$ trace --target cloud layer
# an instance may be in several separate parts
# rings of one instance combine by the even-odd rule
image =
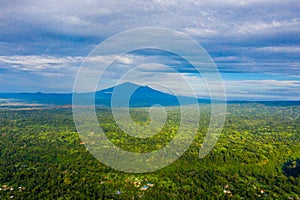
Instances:
[[[300,3],[296,0],[281,1],[277,0],[230,0],[226,1],[216,0],[209,1],[175,0],[161,1],[157,0],[141,1],[97,1],[93,0],[85,1],[74,0],[58,1],[47,0],[43,1],[31,0],[12,1],[2,0],[0,8],[0,85],[0,92],[17,91],[27,91],[64,92],[71,91],[76,73],[82,61],[97,44],[113,34],[129,29],[150,26],[168,28],[183,32],[197,41],[205,48],[215,61],[224,79],[229,98],[245,99],[249,98],[266,99],[299,99],[300,93],[299,85],[300,75]],[[169,55],[141,54],[131,54],[121,58],[115,71],[111,70],[111,75],[120,73],[132,66],[147,63],[157,63],[174,66],[186,77],[191,78],[193,73],[190,66]],[[162,79],[169,80],[172,76],[163,70],[160,75]],[[154,67],[149,69],[147,73],[156,73],[160,70]],[[200,77],[198,77],[194,84],[201,83]],[[177,86],[184,94],[184,89]]]

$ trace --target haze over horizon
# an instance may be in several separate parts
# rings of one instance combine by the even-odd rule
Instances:
[[[274,0],[232,0],[223,2],[219,0],[207,1],[159,1],[155,0],[122,2],[118,1],[65,1],[57,3],[50,1],[28,1],[24,0],[16,2],[3,0],[0,7],[0,92],[31,92],[64,93],[72,92],[73,86],[77,71],[87,55],[101,42],[112,35],[133,28],[150,27],[159,27],[171,29],[182,32],[196,41],[204,47],[215,62],[223,79],[228,100],[300,100],[300,3],[295,0],[284,1]],[[132,66],[140,66],[135,74],[124,81],[143,85],[145,75],[151,75],[156,74],[156,81],[164,81],[181,95],[189,96],[184,87],[176,81],[173,73],[165,69],[162,65],[173,67],[185,79],[192,83],[196,90],[198,96],[207,97],[208,92],[203,81],[188,63],[174,54],[149,49],[131,52],[119,58],[108,73],[111,80],[107,80],[99,89],[108,88],[117,83],[113,78],[118,77]],[[158,85],[152,85],[154,89],[169,92],[165,88]],[[111,59],[110,55],[100,57],[104,60]]]

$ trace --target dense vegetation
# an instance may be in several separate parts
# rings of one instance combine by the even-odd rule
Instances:
[[[89,153],[77,134],[70,109],[20,110],[0,110],[0,199],[7,199],[260,199],[300,199],[300,106],[268,106],[259,104],[229,105],[225,126],[221,136],[211,153],[202,159],[198,159],[198,152],[209,123],[209,105],[201,106],[201,121],[199,127],[199,132],[189,149],[182,157],[169,166],[152,173],[138,174],[132,174],[120,172],[103,165]],[[133,139],[121,132],[113,121],[112,115],[108,109],[98,109],[98,116],[101,126],[106,132],[108,137],[117,145],[126,149],[138,152],[155,150],[164,145],[172,139],[177,126],[175,107],[169,116],[168,122],[161,133],[148,140]],[[132,118],[141,123],[147,123],[148,118],[146,110],[141,108],[136,108],[131,111]]]

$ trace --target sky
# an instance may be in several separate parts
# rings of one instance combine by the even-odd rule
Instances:
[[[300,5],[298,0],[229,0],[225,1],[217,0],[203,1],[181,0],[158,0],[138,1],[134,0],[122,1],[113,0],[107,1],[97,1],[93,0],[81,1],[76,0],[54,1],[21,0],[17,1],[0,0],[0,92],[32,92],[63,93],[72,91],[77,71],[90,53],[97,45],[113,35],[133,28],[158,27],[179,31],[196,41],[206,50],[217,66],[222,78],[228,100],[300,100]],[[150,50],[131,52],[118,58],[107,72],[106,78],[115,80],[107,82],[98,88],[107,87],[132,68],[138,66],[136,72],[122,80],[141,84],[145,83],[145,76],[156,75],[153,79],[159,82],[165,81],[163,85],[153,84],[153,88],[168,92],[168,87],[175,89],[181,95],[191,95],[177,79],[178,75],[191,83],[199,97],[207,97],[208,92],[200,76],[196,74],[190,65],[176,55],[166,52]],[[174,68],[176,72],[166,69],[166,65]],[[100,59],[111,59],[108,54]],[[139,39],[132,36],[132,40]]]

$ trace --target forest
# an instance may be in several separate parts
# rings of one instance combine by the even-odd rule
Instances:
[[[194,140],[186,152],[177,160],[170,165],[154,172],[146,173],[125,173],[111,168],[103,164],[91,155],[78,134],[73,119],[71,108],[51,108],[31,110],[4,109],[0,110],[0,199],[138,199],[288,199],[292,200],[300,199],[300,105],[265,105],[257,103],[236,103],[227,105],[226,121],[219,139],[210,153],[205,157],[200,159],[198,154],[210,121],[210,104],[200,105],[201,117],[197,133]],[[161,131],[150,138],[140,139],[129,136],[120,130],[114,121],[111,110],[107,108],[97,108],[97,115],[99,123],[107,136],[115,145],[132,152],[149,152],[160,148],[170,142],[176,133],[180,114],[180,109],[171,106],[168,110],[168,118]],[[130,112],[132,119],[141,124],[149,122],[148,108],[132,108]]]

